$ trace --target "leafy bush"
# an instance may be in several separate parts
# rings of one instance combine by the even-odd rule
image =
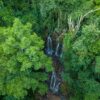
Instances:
[[[16,18],[12,27],[1,27],[0,30],[0,37],[3,36],[0,39],[0,95],[4,95],[11,96],[15,98],[24,98],[24,96],[26,96],[29,89],[32,89],[33,93],[36,92],[40,93],[41,95],[46,93],[47,91],[47,85],[45,84],[45,80],[47,80],[48,76],[48,72],[52,71],[52,64],[51,59],[46,56],[43,51],[44,45],[44,44],[43,40],[34,33],[32,33],[31,26],[32,25],[28,23],[24,25],[17,19]]]
[[[70,99],[73,100],[99,100],[100,94],[100,65],[99,61],[100,57],[100,31],[96,26],[91,24],[92,25],[86,25],[82,27],[81,36],[80,36],[77,38],[74,37],[74,33],[71,34],[71,33],[66,34],[65,39],[64,37],[64,42],[63,59],[62,59],[64,66],[65,69],[63,74],[62,75],[62,76],[64,80],[68,84],[69,92],[72,95]]]

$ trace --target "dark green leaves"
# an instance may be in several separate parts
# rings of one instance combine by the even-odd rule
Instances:
[[[97,55],[96,60],[95,72],[100,74],[100,56],[98,56]]]
[[[100,72],[100,39],[100,31],[95,25],[91,24],[92,25],[86,25],[83,27],[82,28],[80,37],[79,35],[74,41],[71,34],[72,33],[67,33],[67,35],[65,35],[64,41],[63,56],[62,60],[64,65],[65,70],[64,71],[63,76],[62,74],[63,79],[69,87],[69,92],[72,92],[74,96],[72,96],[71,100],[99,100],[100,92],[100,83],[98,82],[100,79],[98,76],[98,79],[96,81],[95,77],[97,77],[96,74],[99,76]]]

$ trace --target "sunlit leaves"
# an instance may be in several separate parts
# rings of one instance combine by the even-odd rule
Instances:
[[[30,39],[26,37],[23,37],[21,40],[21,41],[20,45],[21,49],[25,49],[29,47],[31,43]]]
[[[33,93],[36,92],[41,94],[42,95],[46,93],[47,91],[47,85],[43,83],[47,80],[48,75],[47,71],[48,72],[52,71],[52,64],[51,59],[44,54],[43,50],[44,46],[44,42],[43,41],[40,37],[35,34],[37,33],[32,33],[31,26],[29,23],[24,25],[21,23],[19,19],[15,19],[13,26],[11,27],[4,28],[4,31],[3,29],[1,33],[0,31],[0,36],[2,35],[4,36],[4,40],[1,40],[0,45],[0,55],[1,53],[0,62],[0,70],[2,70],[0,76],[0,94],[5,95],[11,96],[18,99],[23,99],[27,94],[27,90],[31,89],[32,87]],[[6,84],[3,84],[4,83]]]

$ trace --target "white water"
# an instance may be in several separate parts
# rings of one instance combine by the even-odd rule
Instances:
[[[53,56],[53,52],[56,57],[61,57],[62,53],[62,45],[58,42],[56,46],[55,51],[53,51],[53,47],[52,38],[50,36],[50,34],[47,38],[46,52],[47,55],[52,56]],[[61,82],[62,81],[59,81],[57,74],[55,71],[53,71],[51,76],[50,83],[50,90],[54,93],[58,93],[59,91],[60,86]]]
[[[59,54],[59,50],[60,44],[58,43],[56,47],[55,56],[57,56],[58,58]]]
[[[59,90],[60,84],[61,84],[59,80],[57,79],[56,72],[52,72],[50,83],[50,88],[53,93],[57,93]]]
[[[55,54],[56,57],[62,57],[62,47],[60,43],[58,42],[56,47]]]
[[[51,40],[50,34],[47,38],[47,43],[46,54],[51,56],[53,53],[52,42],[52,38]]]

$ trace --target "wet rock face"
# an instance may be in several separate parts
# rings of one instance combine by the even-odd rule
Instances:
[[[50,90],[54,93],[58,93],[60,86],[61,82],[60,82],[58,77],[57,76],[55,71],[53,72],[52,73],[50,83]]]
[[[45,52],[48,56],[52,56],[60,58],[61,56],[62,58],[62,50],[63,46],[61,42],[60,44],[59,40],[55,45],[55,40],[54,42],[50,35],[49,34],[46,41],[46,45]]]
[[[60,61],[60,59],[62,56],[62,50],[63,46],[62,43],[56,41],[56,44],[54,40],[53,42],[53,37],[52,39],[50,35],[47,36],[45,51],[46,55],[51,57],[53,62],[54,70],[50,75],[50,79],[48,80],[49,90],[46,96],[47,97],[42,99],[45,100],[67,100],[65,99],[64,98],[62,93],[61,95],[60,85],[61,87],[62,81],[61,74],[63,69],[62,65]]]

